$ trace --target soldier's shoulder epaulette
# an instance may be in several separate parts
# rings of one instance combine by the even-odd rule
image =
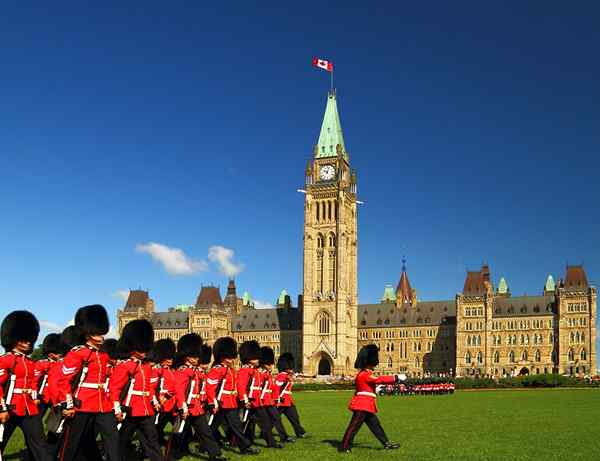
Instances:
[[[76,345],[78,346],[74,346],[71,350],[71,352],[77,352],[82,350],[86,348],[85,347],[84,345]]]

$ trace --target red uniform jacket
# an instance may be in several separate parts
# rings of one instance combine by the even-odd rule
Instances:
[[[155,412],[153,404],[157,402],[156,397],[156,389],[158,378],[155,371],[150,363],[145,363],[135,359],[131,358],[120,363],[113,369],[109,385],[109,395],[115,412],[119,412],[124,411],[122,406],[126,407],[130,409],[129,416],[136,417],[153,416]],[[124,390],[124,400],[120,399],[121,394]]]
[[[36,386],[38,391],[38,397],[41,402],[47,405],[52,405],[50,386],[49,387],[50,373],[53,370],[59,369],[62,365],[62,360],[53,361],[49,359],[43,359],[36,362],[36,376],[37,382]]]
[[[376,377],[372,375],[373,371],[366,369],[360,371],[355,378],[355,385],[356,391],[349,404],[349,409],[353,411],[364,411],[377,414],[376,397],[375,389],[377,384],[395,384],[395,376],[384,376]]]
[[[295,405],[292,396],[292,387],[293,383],[291,378],[289,374],[285,372],[280,372],[275,379],[275,389],[274,396],[275,400],[279,402],[278,406],[283,407],[289,407]]]
[[[186,409],[191,416],[197,416],[205,414],[201,393],[205,384],[205,375],[200,369],[184,365],[174,372],[175,398],[178,409]]]
[[[0,411],[5,410],[7,405],[11,406],[11,412],[17,416],[33,416],[38,414],[38,409],[34,402],[37,398],[37,380],[35,376],[35,362],[28,357],[20,353],[10,352],[0,357]],[[14,384],[12,394],[10,401],[5,401],[10,396],[4,395],[2,389],[7,380],[14,380]]]
[[[58,402],[66,403],[68,407],[72,407],[72,399],[76,398],[81,401],[81,405],[77,410],[82,412],[105,413],[112,411],[112,406],[105,390],[105,384],[107,376],[107,367],[109,360],[108,354],[86,345],[73,347],[65,357],[56,383]],[[87,373],[83,382],[80,387],[78,382],[72,382],[83,368],[86,360],[88,361]],[[71,389],[75,389],[74,394]]]
[[[274,384],[273,377],[270,371],[265,369],[260,368],[259,372],[261,375],[261,388],[259,396],[261,406],[271,406],[275,405],[275,401],[273,399],[273,386]]]
[[[255,368],[251,365],[245,364],[239,369],[237,373],[237,393],[239,401],[243,403],[251,403],[250,396],[252,390],[251,387],[255,386],[256,377]]]
[[[217,405],[224,409],[233,409],[237,408],[237,389],[234,369],[223,366],[219,364],[211,368],[207,376],[206,395],[207,393],[207,402],[212,405]]]
[[[161,412],[166,413],[174,412],[176,403],[175,375],[173,370],[168,367],[157,366],[155,369],[157,374],[158,380],[157,394],[159,397],[163,397],[167,399],[166,401],[162,406]]]
[[[60,375],[62,371],[63,359],[53,363],[48,372],[47,385],[46,393],[47,392],[48,403],[53,406],[57,405],[61,403],[60,397],[58,389],[58,380]]]

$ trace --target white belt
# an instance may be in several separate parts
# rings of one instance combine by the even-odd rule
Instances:
[[[83,382],[85,383],[81,383],[80,386],[81,388],[98,389],[98,390],[104,388],[104,384],[93,383],[89,383]]]
[[[251,386],[250,388],[251,392],[253,390],[259,390],[263,389],[259,386]]]
[[[282,391],[281,394],[281,395],[290,394],[291,394],[291,391],[290,391],[284,390],[286,391]]]
[[[363,396],[376,397],[376,394],[374,393],[362,391],[355,394],[358,396]]]
[[[138,391],[132,390],[130,395],[139,396],[145,397],[150,395],[151,394],[147,391]]]
[[[225,395],[229,395],[237,393],[235,392],[237,391],[223,390],[222,389],[221,394]]]
[[[34,391],[32,389],[22,388],[17,388],[13,389],[13,391],[14,394],[32,394]]]

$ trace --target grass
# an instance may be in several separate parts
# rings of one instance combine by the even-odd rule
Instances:
[[[243,457],[231,450],[224,453],[229,459],[275,460],[280,461],[305,459],[320,460],[341,459],[366,461],[373,460],[461,460],[597,460],[600,452],[600,441],[596,424],[600,408],[600,389],[544,389],[527,391],[515,390],[470,392],[466,391],[444,396],[383,397],[378,398],[380,420],[390,439],[402,443],[401,449],[389,452],[383,450],[365,425],[357,435],[351,456],[338,454],[336,449],[351,415],[346,408],[351,392],[343,391],[302,392],[295,395],[303,424],[309,433],[311,438],[300,440],[282,450],[264,450],[259,456]],[[23,445],[19,432],[13,437],[4,456],[9,459],[19,459],[16,453]],[[199,459],[190,457],[185,460]]]

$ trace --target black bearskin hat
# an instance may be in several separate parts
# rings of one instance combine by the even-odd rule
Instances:
[[[266,365],[273,365],[274,363],[274,352],[272,348],[267,346],[264,346],[260,348],[260,363]]]
[[[117,340],[113,338],[109,338],[104,341],[100,349],[101,352],[104,352],[108,354],[110,359],[113,360],[118,360],[120,357],[118,353],[117,352],[117,348],[118,342]]]
[[[200,364],[210,364],[211,360],[212,352],[212,348],[209,346],[203,343],[202,348],[202,354],[200,358]]]
[[[85,342],[81,335],[79,331],[74,325],[69,325],[71,326],[66,327],[61,334],[61,338],[62,342],[66,344],[68,348],[72,348]]]
[[[189,356],[194,357],[202,357],[202,338],[198,334],[194,333],[190,333],[181,337],[178,342],[177,347],[177,353],[181,358]]]
[[[109,319],[105,308],[100,305],[91,305],[79,308],[75,316],[75,325],[81,333],[84,338],[88,335],[106,335],[109,330]]]
[[[173,340],[168,338],[158,340],[154,343],[152,351],[152,358],[157,362],[161,362],[161,361],[174,358],[176,351],[176,346]]]
[[[69,349],[68,345],[63,342],[60,334],[56,333],[49,333],[44,339],[42,345],[42,353],[44,357],[48,357],[49,354],[57,354],[64,355]]]
[[[251,341],[246,341],[241,344],[239,348],[239,355],[241,363],[245,364],[252,360],[260,359],[261,351],[260,346],[258,342],[254,340],[249,340]]]
[[[378,354],[379,350],[377,346],[372,344],[362,347],[357,356],[354,366],[357,369],[362,369],[366,368],[370,366],[374,367],[378,365],[379,361]]]
[[[120,340],[123,344],[125,350],[131,353],[133,351],[145,353],[152,349],[154,342],[154,331],[150,322],[144,319],[137,319],[126,324],[122,331]]]
[[[9,313],[2,322],[0,329],[1,344],[7,352],[13,349],[18,341],[28,341],[33,346],[37,340],[40,329],[39,322],[33,314],[27,311],[20,310]]]
[[[280,372],[291,369],[293,370],[295,367],[295,363],[293,355],[290,353],[282,353],[278,359],[277,363],[277,367]]]
[[[213,347],[213,351],[214,359],[216,363],[220,363],[224,359],[235,359],[237,356],[237,344],[235,340],[231,337],[221,337],[216,340]]]

